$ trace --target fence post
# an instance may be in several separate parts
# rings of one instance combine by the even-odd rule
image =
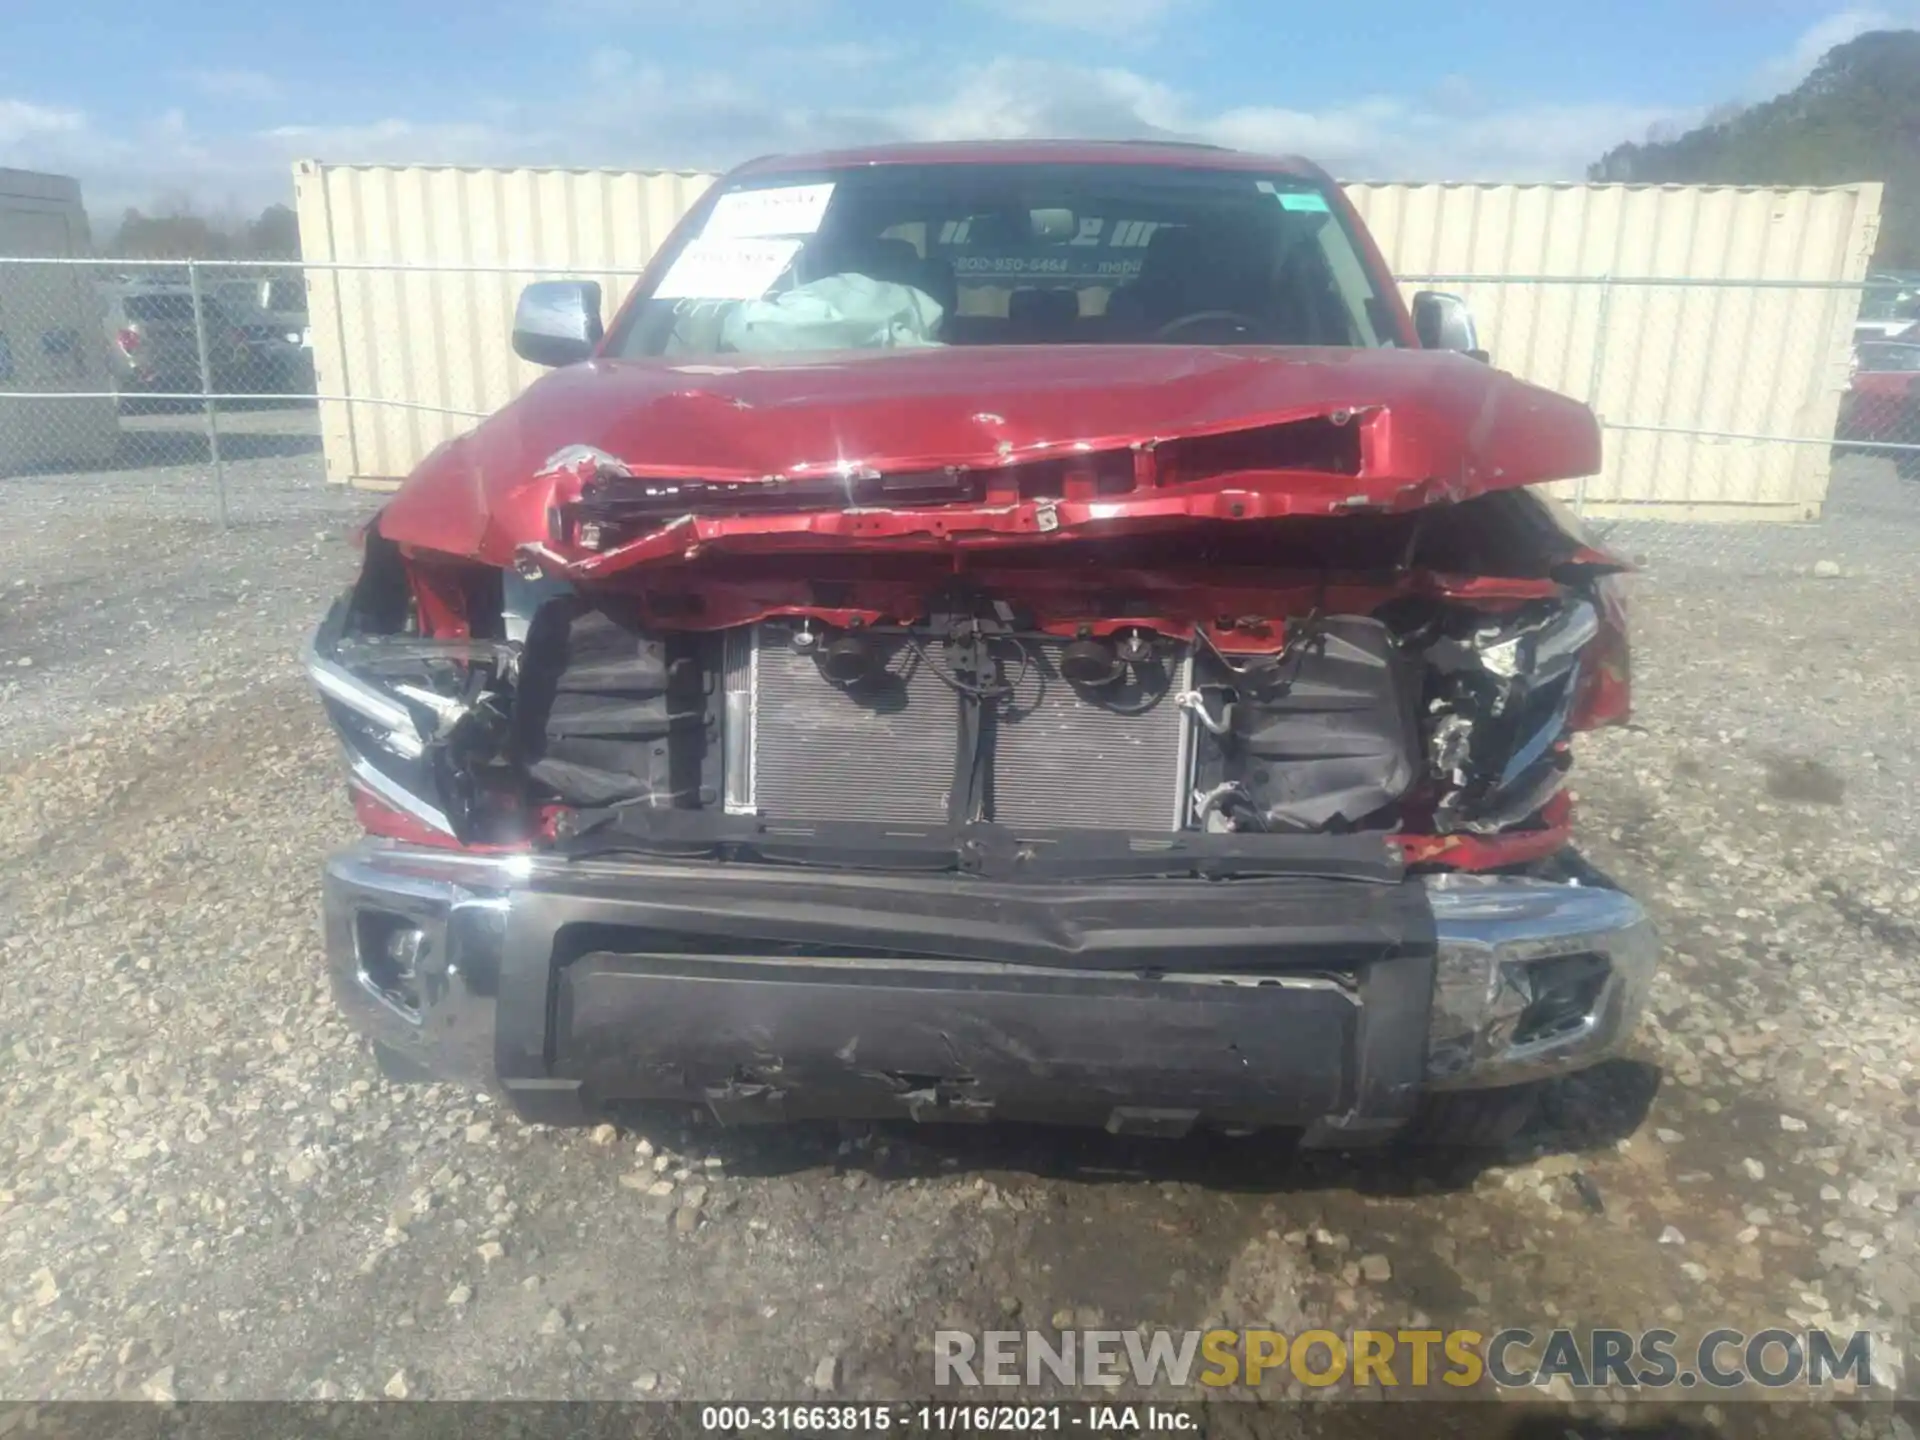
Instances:
[[[1599,390],[1603,380],[1613,286],[1611,272],[1602,275],[1595,337],[1586,395],[1587,403],[1599,419]],[[1574,501],[1575,514],[1584,520],[1588,484],[1591,477],[1582,476],[1577,479]]]
[[[195,330],[204,414],[211,461],[215,479],[220,527],[224,531],[230,527],[223,461],[221,456],[218,424],[205,315],[198,267],[194,261],[188,259],[187,268]]]

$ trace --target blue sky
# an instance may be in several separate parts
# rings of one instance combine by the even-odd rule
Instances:
[[[923,0],[470,0],[199,0],[186,6],[104,0],[0,0],[0,165],[77,174],[96,218],[174,194],[208,211],[247,210],[289,196],[291,160],[712,168],[770,150],[885,139],[980,136],[1169,134],[1311,155],[1345,178],[1573,179],[1611,143],[1697,122],[1713,106],[1763,97],[1796,82],[1827,47],[1867,29],[1920,24],[1920,0],[1848,6],[1814,0],[1492,0],[1448,6],[1420,0]]]

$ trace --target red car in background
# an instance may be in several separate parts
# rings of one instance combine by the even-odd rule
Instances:
[[[1842,401],[1837,435],[1845,450],[1888,456],[1902,478],[1920,478],[1920,449],[1885,449],[1897,445],[1920,446],[1920,343],[1905,339],[1897,341],[1866,341],[1857,345],[1851,384]]]

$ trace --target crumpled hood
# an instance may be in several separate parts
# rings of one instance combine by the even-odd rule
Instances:
[[[878,545],[937,535],[943,545],[1077,533],[1096,525],[1411,508],[1598,470],[1599,429],[1588,407],[1460,355],[1422,351],[1126,346],[1033,346],[776,358],[737,364],[602,360],[553,372],[479,427],[430,454],[381,515],[381,534],[404,545],[506,565],[523,547],[551,545],[555,508],[577,497],[584,477],[577,457],[595,452],[631,477],[769,483],[858,474],[999,471],[1039,461],[1124,451],[1144,456],[1133,493],[1097,501],[902,507],[877,524],[871,504],[811,515],[800,527],[767,504],[729,515],[723,506],[663,519],[649,534],[602,555],[545,555],[549,567],[586,575],[741,537],[805,533],[814,544]],[[1151,458],[1166,442],[1323,420],[1356,427],[1357,455],[1343,467],[1237,465],[1214,475],[1156,478]]]

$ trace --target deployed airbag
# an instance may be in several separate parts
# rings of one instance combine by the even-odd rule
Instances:
[[[723,348],[742,353],[926,347],[940,344],[935,335],[943,313],[941,305],[920,289],[855,273],[837,273],[802,285],[770,298],[742,302],[733,308],[720,326]]]

